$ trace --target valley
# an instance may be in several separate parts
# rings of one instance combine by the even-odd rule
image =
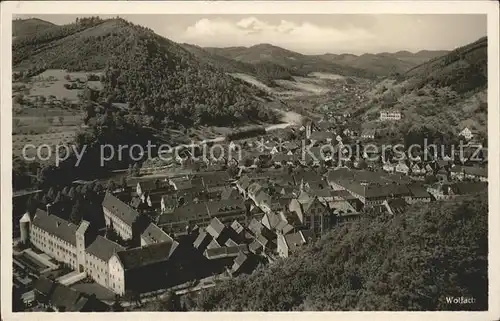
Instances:
[[[451,294],[478,298],[469,309],[480,311],[487,307],[488,156],[487,37],[453,49],[361,53],[301,53],[264,42],[246,46],[215,47],[174,41],[149,28],[119,17],[107,19],[95,16],[60,25],[35,18],[13,20],[12,146],[13,232],[13,310],[26,312],[127,311],[242,311],[457,310],[441,298]]]

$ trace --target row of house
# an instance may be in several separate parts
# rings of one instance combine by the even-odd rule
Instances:
[[[34,299],[40,304],[42,308],[51,309],[56,312],[102,312],[109,311],[109,306],[96,298],[95,295],[88,295],[73,289],[46,277],[41,276],[34,282]]]

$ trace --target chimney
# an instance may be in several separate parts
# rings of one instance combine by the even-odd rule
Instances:
[[[48,203],[46,206],[46,211],[49,216],[51,213],[50,209],[52,204]]]

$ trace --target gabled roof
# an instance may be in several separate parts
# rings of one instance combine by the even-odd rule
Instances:
[[[419,198],[426,198],[430,197],[430,195],[424,187],[423,185],[419,184],[410,184],[406,186],[408,188],[410,192],[412,197]]]
[[[468,175],[471,175],[483,177],[487,177],[488,175],[488,171],[487,167],[480,167],[470,166],[466,166],[462,169],[464,169],[464,173]]]
[[[133,197],[131,203],[130,201],[130,206],[135,209],[138,209],[142,202],[140,198],[138,197]]]
[[[85,307],[89,301],[89,297],[82,293],[64,285],[59,283],[56,283],[52,293],[48,298],[51,305],[59,309],[64,308],[64,312],[82,312]],[[99,300],[93,299],[97,302]]]
[[[247,260],[248,258],[249,257],[245,254],[241,252],[240,252],[236,258],[235,257],[234,263],[232,267],[232,272],[237,272]]]
[[[248,253],[248,246],[245,244],[241,244],[241,245],[229,247],[225,247],[213,248],[205,250],[205,254],[204,252],[205,257],[211,260],[213,259],[217,259],[229,257],[236,257],[241,253]]]
[[[335,200],[340,198],[348,200],[356,199],[352,194],[345,190],[334,190],[336,191],[332,191],[331,193]]]
[[[237,184],[243,189],[247,189],[249,186],[251,182],[250,183],[250,179],[247,175],[243,175],[238,181]]]
[[[248,187],[248,193],[251,194],[256,195],[262,188],[262,186],[258,183],[255,182],[255,183],[250,184]]]
[[[463,195],[476,194],[488,190],[488,183],[484,182],[459,182],[451,185],[452,189],[456,194]]]
[[[214,216],[220,213],[238,211],[244,211],[245,209],[245,204],[243,200],[244,199],[226,199],[228,200],[224,200],[209,202],[207,204],[208,212],[210,216]]]
[[[223,244],[227,247],[238,246],[238,243],[232,239],[230,238]]]
[[[194,219],[203,218],[208,218],[209,215],[206,203],[191,203],[174,209],[173,213],[165,214],[159,216],[157,224],[159,226],[170,223],[175,222],[179,222],[186,221]]]
[[[140,186],[140,187],[143,193],[145,192],[149,192],[157,190],[167,190],[171,188],[168,182],[167,181],[163,181],[156,179],[153,180],[146,180],[140,181],[136,184]]]
[[[133,224],[139,216],[138,212],[128,205],[120,200],[112,194],[108,192],[106,192],[102,205],[105,208],[115,216],[129,226]]]
[[[149,246],[149,244],[165,242],[174,242],[174,239],[165,232],[163,230],[153,223],[150,223],[148,226],[141,235],[141,237]]]
[[[218,243],[217,240],[212,238],[210,242],[207,246],[207,249],[221,248],[222,247],[221,244]]]
[[[391,210],[394,214],[398,214],[402,213],[407,209],[408,205],[405,200],[400,198],[395,198],[397,199],[391,199],[387,201],[387,205]]]
[[[343,179],[350,179],[354,177],[354,173],[350,170],[347,168],[342,168],[338,169],[329,171],[327,178],[329,182],[332,182],[337,181]]]
[[[335,214],[341,215],[341,216],[345,214],[355,213],[359,212],[347,201],[334,201],[329,203],[330,208],[333,212]]]
[[[299,185],[302,180],[305,182],[309,183],[320,182],[322,181],[322,177],[318,174],[316,172],[310,171],[311,170],[307,171],[302,171],[294,172],[293,177],[296,185]]]
[[[142,247],[135,248],[128,250],[117,252],[117,255],[125,271],[139,268],[149,265],[164,262],[168,260],[171,256],[178,245],[177,241],[173,243],[167,242],[163,242],[161,243],[157,243]]]
[[[105,238],[101,236],[97,236],[95,240],[86,248],[86,252],[96,257],[105,262],[108,262],[111,257],[117,252],[125,250],[125,248],[120,245]]]
[[[239,234],[244,231],[244,227],[236,220],[232,222],[231,227],[237,234]]]
[[[464,167],[459,165],[455,165],[457,166],[454,166],[450,168],[450,172],[455,173],[463,173],[464,171]]]
[[[220,196],[221,200],[234,199],[241,199],[241,197],[237,190],[231,187],[225,187],[222,191]]]
[[[271,199],[269,195],[263,190],[259,190],[255,196],[254,198],[255,198],[256,203],[260,205],[263,203],[265,203],[269,205]]]
[[[211,236],[207,233],[205,231],[201,231],[194,242],[193,245],[195,248],[200,249],[201,246],[207,246],[211,239]]]
[[[254,240],[249,246],[249,250],[253,253],[257,252],[260,248],[261,250],[263,246],[256,240]]]
[[[212,237],[217,238],[223,231],[225,227],[225,225],[216,217],[214,217],[209,224],[206,229],[207,233],[209,233]]]
[[[49,279],[42,275],[34,282],[34,289],[46,296],[49,296],[54,288],[56,283],[54,280]]]
[[[265,227],[259,221],[254,218],[253,218],[248,226],[248,229],[254,233],[255,235],[260,234],[262,230]]]
[[[75,246],[76,246],[76,232],[78,228],[76,225],[54,215],[49,215],[47,212],[40,209],[37,209],[34,216],[32,224],[54,236],[63,240]]]
[[[284,235],[283,236],[285,241],[290,251],[294,251],[295,250],[301,246],[309,242],[310,241],[308,240],[313,238],[313,234],[309,231],[300,231],[295,233]]]
[[[311,133],[311,139],[316,140],[323,140],[332,139],[334,138],[334,134],[330,132],[324,131],[315,131]]]
[[[73,311],[77,310],[76,307],[77,303],[81,297],[81,293],[71,289],[70,288],[58,283],[55,287],[53,293],[50,298],[50,301],[52,305],[59,308],[64,307],[66,311]]]
[[[263,246],[265,246],[271,241],[269,240],[261,234],[258,234],[255,239],[258,242]]]
[[[210,172],[202,173],[204,172],[198,173],[194,176],[197,177],[201,177],[203,182],[204,187],[216,186],[220,186],[225,185],[230,178],[229,174],[225,171],[218,171],[216,172]]]

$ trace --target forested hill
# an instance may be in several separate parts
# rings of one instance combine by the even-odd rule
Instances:
[[[404,74],[405,78],[411,80],[417,80],[419,86],[423,86],[427,84],[440,87],[450,86],[455,91],[459,93],[464,93],[470,91],[476,91],[486,89],[487,85],[487,64],[488,60],[487,53],[487,37],[484,37],[472,43],[456,49],[445,55],[438,57],[411,69]]]
[[[12,21],[12,35],[15,37],[21,37],[30,35],[35,34],[43,30],[56,26],[49,22],[39,19],[33,18],[28,19],[17,19]]]
[[[485,37],[419,65],[401,74],[389,77],[378,83],[370,90],[364,94],[371,99],[357,111],[362,118],[364,127],[379,130],[379,135],[388,137],[393,134],[397,137],[402,133],[415,132],[428,129],[432,132],[448,133],[452,136],[457,136],[459,132],[466,127],[479,133],[476,138],[480,140],[487,137],[487,119],[488,115],[487,94],[487,38]],[[380,110],[387,108],[401,110],[403,118],[401,121],[390,124],[377,122]]]
[[[251,75],[269,86],[275,86],[274,80],[281,79],[292,80],[294,76],[304,76],[305,74],[272,62],[260,62],[253,64],[229,58],[218,54],[213,51],[205,49],[195,45],[187,44],[182,44],[183,47],[194,55],[200,60],[212,65],[229,73],[243,73]]]
[[[53,27],[31,36],[16,38],[13,43],[13,56],[14,70],[39,69],[60,69],[89,71],[105,69],[103,96],[113,101],[130,103],[132,110],[136,110],[158,122],[168,121],[187,126],[199,124],[224,125],[235,124],[241,121],[275,121],[273,113],[263,108],[257,96],[265,96],[263,92],[226,74],[223,70],[199,60],[181,46],[167,39],[157,35],[150,29],[134,25],[122,19],[102,20],[98,18],[86,18],[69,25]]]
[[[197,299],[191,302],[192,309],[245,311],[306,310],[340,311],[345,310],[408,310],[415,311],[438,310],[487,310],[488,306],[488,215],[487,192],[478,196],[450,202],[436,202],[409,208],[404,214],[393,217],[366,219],[348,226],[336,228],[315,244],[301,250],[289,258],[281,260],[270,266],[258,270],[249,276],[243,276],[227,281],[216,287],[201,293]],[[447,303],[446,297],[475,297],[475,302],[466,306]]]

